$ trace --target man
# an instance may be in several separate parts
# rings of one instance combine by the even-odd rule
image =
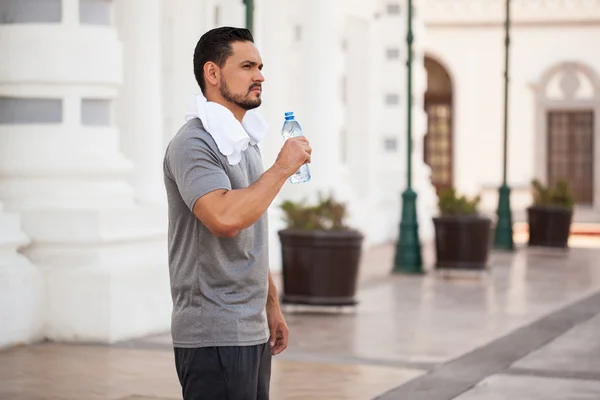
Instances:
[[[260,105],[264,78],[261,72],[263,64],[250,32],[245,29],[225,27],[212,30],[203,35],[197,44],[194,55],[194,74],[204,96],[198,104],[197,118],[190,118],[169,144],[164,161],[164,172],[169,214],[169,267],[173,303],[172,332],[177,373],[181,384],[184,400],[203,399],[269,399],[271,356],[279,354],[287,347],[288,329],[281,311],[268,264],[268,235],[266,211],[286,180],[303,164],[310,161],[311,147],[305,138],[293,138],[285,142],[273,166],[264,172],[261,156],[255,140],[260,135],[250,129],[252,110]]]

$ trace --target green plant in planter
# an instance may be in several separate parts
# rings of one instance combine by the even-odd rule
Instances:
[[[478,215],[478,208],[480,201],[480,195],[473,198],[469,198],[463,195],[458,196],[455,189],[448,189],[441,192],[438,198],[438,207],[442,216],[455,216]]]
[[[282,303],[317,305],[355,305],[357,301],[355,297],[357,286],[363,238],[362,232],[345,226],[346,205],[335,200],[331,195],[325,198],[320,193],[315,204],[307,204],[306,199],[299,202],[287,200],[280,205],[288,228],[277,231],[281,245],[283,285]]]
[[[491,219],[479,215],[480,196],[469,197],[457,194],[456,189],[449,189],[439,193],[438,205],[441,216],[433,218],[435,231],[436,269],[464,269],[481,270],[486,269],[490,245],[491,225]]]
[[[570,209],[573,208],[574,202],[574,198],[566,181],[562,180],[557,182],[554,187],[549,187],[542,185],[540,181],[535,179],[531,182],[533,193],[533,202],[535,206],[557,206]]]
[[[306,205],[306,200],[295,202],[288,200],[284,201],[279,207],[284,211],[284,218],[288,228],[292,229],[309,230],[348,230],[349,228],[343,223],[347,215],[346,205],[338,202],[330,195],[325,198],[320,194],[316,205]]]

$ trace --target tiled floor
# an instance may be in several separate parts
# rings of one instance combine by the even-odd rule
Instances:
[[[133,396],[173,399],[180,398],[180,390],[174,370],[172,351],[166,351],[113,348],[101,346],[54,345],[32,346],[10,350],[0,355],[0,399],[24,399],[28,400],[49,399],[80,400],[121,399]],[[315,363],[297,362],[274,359],[272,374],[272,395],[274,399],[364,399],[373,397],[419,375],[419,371],[377,366],[349,365],[332,365],[325,363]]]
[[[456,400],[575,400],[598,400],[600,397],[600,382],[553,378],[552,379],[546,378],[523,376],[509,376],[495,375],[483,381],[473,389],[456,398]]]
[[[568,373],[574,376],[592,376],[600,377],[600,328],[600,314],[594,318],[572,329],[542,348],[538,349],[516,363],[512,367],[536,373],[554,373],[559,372],[563,374]]]
[[[471,352],[569,304],[600,291],[600,250],[578,249],[562,252],[521,249],[514,254],[494,253],[489,272],[476,274],[453,273],[445,276],[431,272],[422,276],[389,276],[393,247],[385,246],[366,254],[358,308],[343,314],[305,311],[287,312],[286,318],[291,331],[289,349],[273,360],[272,399],[371,399],[462,355]],[[169,335],[165,334],[118,344],[114,346],[45,344],[11,349],[0,353],[0,400],[66,399],[114,400],[179,399],[179,386],[175,375]],[[572,397],[556,397],[560,391],[574,390],[574,399],[600,398],[600,384],[589,377],[575,390],[576,383],[559,375],[554,378],[534,373],[557,359],[561,370],[567,369],[580,359],[594,368],[598,367],[595,356],[600,344],[597,333],[600,323],[596,317],[553,342],[515,364],[515,372],[490,376],[467,393],[459,394],[459,400],[492,399],[567,399]],[[534,372],[522,377],[515,373],[529,368]]]

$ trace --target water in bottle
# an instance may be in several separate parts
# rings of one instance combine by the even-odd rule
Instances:
[[[293,137],[304,136],[300,125],[295,119],[293,112],[285,112],[285,121],[283,125],[282,131],[282,135],[285,141],[286,140]],[[290,182],[294,184],[306,182],[311,179],[311,175],[309,169],[308,164],[304,163],[296,173],[289,178]]]

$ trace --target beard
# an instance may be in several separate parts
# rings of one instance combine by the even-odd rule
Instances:
[[[262,101],[260,97],[253,99],[248,97],[251,89],[261,85],[254,84],[250,87],[246,95],[237,94],[233,94],[230,90],[225,80],[222,80],[219,89],[221,96],[227,101],[235,104],[243,109],[247,111],[251,110],[260,106]]]

